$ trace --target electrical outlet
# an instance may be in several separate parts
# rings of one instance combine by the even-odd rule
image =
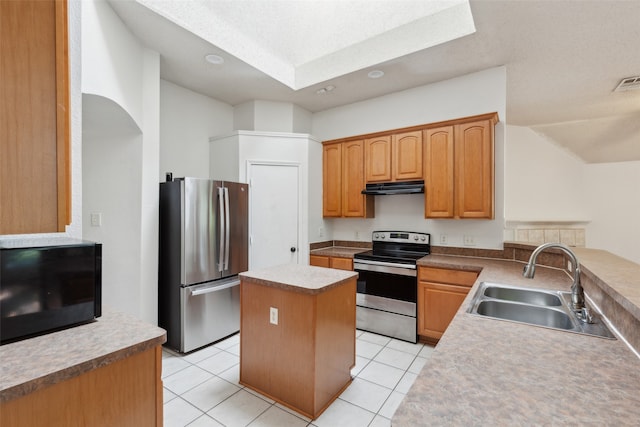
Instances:
[[[278,309],[273,307],[270,307],[270,323],[274,325],[278,325]]]
[[[448,238],[447,234],[440,234],[440,241],[439,241],[441,245],[447,245],[448,243]]]
[[[463,244],[466,246],[475,246],[476,242],[475,241],[475,236],[469,235],[464,235],[463,238]]]
[[[318,233],[319,237],[323,237],[324,235],[324,229],[321,225],[318,229]]]
[[[101,225],[101,213],[91,213],[90,216],[90,220],[91,226],[96,227],[100,227]]]
[[[355,231],[355,239],[358,240],[359,240],[360,236],[359,231]]]

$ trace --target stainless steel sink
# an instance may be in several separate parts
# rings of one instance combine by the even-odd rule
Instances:
[[[485,296],[501,300],[505,300],[543,306],[562,306],[562,301],[558,291],[543,291],[528,289],[502,287],[493,285],[495,286],[486,286],[484,294]]]
[[[598,315],[593,316],[593,323],[584,322],[570,309],[571,293],[562,291],[525,288],[486,282],[482,282],[473,299],[468,313],[488,318],[515,322],[572,332],[614,339],[615,337],[606,326]]]
[[[572,330],[576,328],[570,317],[562,311],[545,307],[535,306],[531,305],[515,304],[508,302],[490,300],[480,302],[477,308],[477,314],[481,315],[524,323],[528,323],[557,329]]]

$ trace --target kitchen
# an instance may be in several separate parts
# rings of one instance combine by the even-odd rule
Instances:
[[[288,102],[253,100],[236,107],[194,92],[160,78],[160,58],[131,32],[107,2],[96,3],[71,4],[72,62],[72,144],[73,220],[66,233],[105,243],[105,247],[122,248],[105,259],[104,281],[113,285],[104,293],[105,302],[154,323],[157,315],[155,305],[146,303],[157,299],[155,210],[158,181],[170,170],[177,176],[210,176],[210,138],[235,132],[234,122],[244,123],[241,129],[257,132],[282,132],[309,133],[318,141],[497,111],[501,121],[496,128],[496,160],[496,182],[495,193],[497,210],[494,221],[424,221],[424,196],[411,195],[377,199],[375,219],[322,219],[320,143],[309,143],[306,154],[299,155],[307,171],[306,218],[300,219],[300,249],[325,239],[370,241],[371,231],[382,228],[430,232],[436,240],[446,234],[449,247],[463,247],[463,235],[474,235],[477,248],[499,248],[521,226],[539,229],[552,222],[551,228],[580,226],[587,228],[589,247],[604,248],[639,263],[636,242],[639,236],[633,221],[639,214],[637,191],[638,159],[617,163],[584,163],[527,127],[508,124],[506,93],[508,68],[497,67],[373,99],[312,114]],[[102,212],[102,227],[91,227],[88,217],[91,212]],[[114,50],[131,61],[114,63],[108,52]],[[128,189],[117,196],[106,196],[113,188]],[[126,292],[132,283],[141,283],[137,293]],[[99,180],[99,176],[111,176],[111,181]],[[82,21],[82,53],[79,41]]]

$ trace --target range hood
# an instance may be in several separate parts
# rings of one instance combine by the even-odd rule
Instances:
[[[424,181],[420,180],[419,181],[390,182],[366,184],[366,188],[360,192],[366,195],[384,195],[407,194],[411,194],[424,193]]]

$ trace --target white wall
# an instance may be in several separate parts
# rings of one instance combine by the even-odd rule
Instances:
[[[588,164],[546,138],[526,127],[508,126],[505,161],[505,209],[508,225],[527,228],[527,223],[538,224],[539,228],[568,227],[575,223],[586,230],[586,247],[606,250],[640,264],[640,227],[637,222],[640,217],[640,161],[596,164]]]
[[[247,168],[248,162],[263,162],[274,163],[281,162],[299,164],[299,186],[302,190],[299,201],[299,222],[298,226],[299,240],[299,262],[304,262],[308,261],[309,245],[309,220],[310,194],[309,173],[311,160],[309,155],[311,147],[321,145],[307,134],[243,131],[236,131],[230,134],[210,138],[211,162],[211,178],[242,182],[247,183]],[[317,169],[317,164],[312,167]],[[319,162],[321,168],[321,156]],[[322,211],[320,206],[320,216]]]
[[[260,100],[253,100],[234,106],[234,130],[269,132],[309,133],[311,129],[311,118],[312,116],[310,112],[292,103]]]
[[[584,165],[584,176],[585,198],[591,218],[591,221],[587,228],[587,247],[604,249],[634,262],[640,264],[640,161],[618,163],[588,164]]]
[[[507,126],[508,137],[506,141],[505,156],[505,216],[508,221],[584,221],[589,219],[584,188],[584,163],[573,154],[561,148],[529,128],[517,126]]]
[[[359,240],[370,241],[372,230],[384,228],[396,228],[404,230],[428,232],[432,234],[432,239],[437,242],[440,234],[447,234],[449,245],[462,246],[463,235],[468,234],[475,237],[476,247],[491,248],[502,248],[504,213],[504,152],[506,109],[506,68],[498,67],[456,78],[316,113],[312,117],[312,133],[318,140],[326,140],[471,116],[485,113],[498,112],[500,122],[495,128],[495,220],[424,220],[424,195],[376,196],[376,218],[368,220],[333,219],[323,220],[325,235],[320,237],[318,218],[312,218],[310,242],[322,241],[328,238],[354,240],[357,231]],[[310,196],[314,198],[310,205],[321,206],[322,188],[321,176],[314,174],[309,188]]]
[[[160,56],[157,52],[144,48],[142,56],[143,66],[142,70],[143,80],[141,91],[143,122],[143,133],[140,166],[141,170],[140,182],[141,190],[140,223],[140,260],[139,264],[140,278],[140,291],[139,316],[153,323],[157,322],[158,275],[159,217],[159,195],[158,184],[160,149]]]
[[[102,0],[82,1],[82,93],[99,95],[111,99],[123,107],[140,127],[142,127],[143,115],[142,99],[140,92],[143,83],[142,76],[143,62],[142,64],[143,47],[140,43],[128,30],[124,24],[106,1]]]
[[[83,1],[82,28],[82,89],[88,98],[95,102],[83,111],[84,135],[89,152],[83,159],[83,167],[86,172],[82,191],[86,226],[83,231],[85,237],[103,243],[103,295],[105,303],[116,309],[123,310],[152,323],[157,322],[157,256],[159,149],[159,54],[143,47],[120,20],[106,1]],[[90,212],[102,212],[103,225],[99,231],[88,227]]]
[[[141,289],[140,251],[141,247],[140,233],[141,225],[141,197],[142,189],[140,185],[142,170],[142,134],[133,121],[116,103],[106,99],[96,100],[94,95],[84,95],[84,116],[87,123],[83,137],[84,190],[83,199],[85,220],[82,238],[103,243],[102,278],[102,291],[103,304],[136,315],[140,315]],[[102,217],[102,225],[98,227],[91,226],[89,218],[91,213],[100,213]],[[89,123],[95,118],[91,116],[97,116],[105,126],[98,130]],[[102,105],[99,109],[93,106],[98,102]]]
[[[82,57],[81,44],[82,28],[81,24],[82,6],[81,2],[68,2],[68,9],[69,62],[70,76],[71,140],[71,224],[66,227],[65,234],[71,237],[82,238],[82,129],[82,94],[81,89]]]
[[[173,172],[174,177],[187,177],[209,178],[209,138],[215,135],[224,134],[232,131],[233,121],[233,107],[224,103],[181,87],[161,79],[160,84],[160,180],[164,181],[164,172]]]

